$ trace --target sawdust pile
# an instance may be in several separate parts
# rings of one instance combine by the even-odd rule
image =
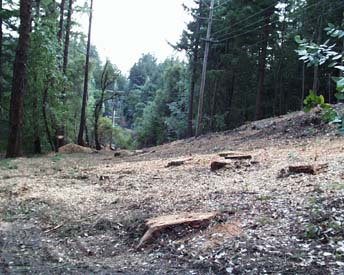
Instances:
[[[84,153],[92,153],[92,149],[84,147],[74,144],[68,144],[64,146],[63,145],[60,149],[59,147],[59,153],[63,154],[67,154]]]

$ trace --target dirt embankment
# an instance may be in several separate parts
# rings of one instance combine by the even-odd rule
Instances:
[[[35,158],[24,158],[0,161],[0,274],[7,274],[170,274],[260,274],[344,274],[344,268],[344,139],[330,126],[323,124],[316,113],[304,114],[300,112],[278,118],[265,120],[245,125],[234,131],[209,135],[196,139],[183,140],[139,152],[114,156],[113,152],[64,154]],[[145,223],[148,219],[161,216],[178,217],[182,213],[219,213],[215,218],[203,223],[193,223],[160,228],[141,247],[137,247],[146,230]],[[218,153],[223,151],[235,151],[253,158],[226,160],[226,166],[211,172],[210,163],[221,158]],[[326,164],[322,170],[314,175],[306,173],[289,173],[288,166]]]

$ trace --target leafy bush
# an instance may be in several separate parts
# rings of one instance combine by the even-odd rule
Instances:
[[[328,66],[336,69],[340,71],[342,76],[332,78],[336,83],[337,91],[336,98],[339,100],[344,100],[344,66],[342,65],[344,61],[344,52],[335,52],[336,42],[329,46],[330,39],[321,45],[302,39],[299,35],[295,37],[295,41],[298,43],[299,47],[296,51],[300,57],[299,59],[306,63],[309,66],[316,66],[323,65],[328,61],[332,61]],[[326,104],[322,95],[317,96],[311,89],[309,96],[304,101],[306,112],[317,106],[321,108],[322,112],[322,116],[325,121],[330,123],[337,124],[340,132],[344,135],[344,115],[340,115],[328,104]],[[330,24],[325,29],[329,37],[337,39],[344,39],[344,30],[337,28],[334,25]]]
[[[309,94],[304,101],[304,112],[308,112],[312,109],[319,106],[322,112],[322,119],[326,122],[330,123],[340,119],[339,115],[329,104],[325,103],[325,98],[321,95],[317,96],[312,89]]]
[[[112,136],[112,143],[117,147],[124,149],[132,149],[134,148],[132,135],[130,130],[125,129],[118,126],[112,127],[112,123],[111,119],[105,117],[101,117],[99,120],[99,130],[98,128],[99,136],[99,140],[102,145],[110,144],[111,140],[111,134]]]
[[[127,129],[122,128],[117,126],[116,125],[113,129],[113,141],[116,146],[123,149],[135,149],[135,147],[131,131]]]

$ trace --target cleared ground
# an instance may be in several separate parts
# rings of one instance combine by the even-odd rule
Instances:
[[[336,134],[336,130],[321,123],[317,114],[296,113],[286,116],[245,125],[234,131],[209,135],[200,138],[180,141],[149,149],[136,156],[126,152],[117,157],[111,152],[65,155],[52,155],[36,158],[22,158],[14,160],[0,160],[0,274],[200,274],[344,274],[344,138]],[[216,211],[220,213],[219,217],[209,223],[196,226],[178,226],[160,232],[143,248],[135,249],[145,230],[144,223],[147,218],[189,212],[207,212]],[[252,154],[253,160],[234,161],[226,168],[214,172],[210,171],[210,161],[218,158],[217,153],[230,150]],[[287,174],[288,165],[326,163],[329,169],[317,175]],[[185,164],[177,167],[166,167],[169,162],[181,157],[190,158]]]

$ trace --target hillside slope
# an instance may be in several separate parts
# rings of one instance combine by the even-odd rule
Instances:
[[[112,152],[48,156],[40,158],[24,158],[0,162],[0,261],[0,273],[9,274],[91,274],[281,274],[344,274],[344,140],[333,127],[323,124],[316,113],[305,114],[301,112],[277,118],[264,120],[245,125],[233,131],[208,135],[199,138],[179,141],[134,153],[128,152],[114,156]],[[159,232],[142,248],[135,249],[145,230],[144,223],[146,219],[157,216],[190,212],[219,212],[218,218],[206,224],[173,227]],[[214,171],[210,171],[210,162],[219,158],[218,153],[224,151],[234,151],[252,156],[251,160],[232,160],[225,168]],[[287,168],[293,164],[327,164],[328,168],[318,174],[289,173]],[[168,166],[170,161],[187,157],[186,163],[179,166]]]

